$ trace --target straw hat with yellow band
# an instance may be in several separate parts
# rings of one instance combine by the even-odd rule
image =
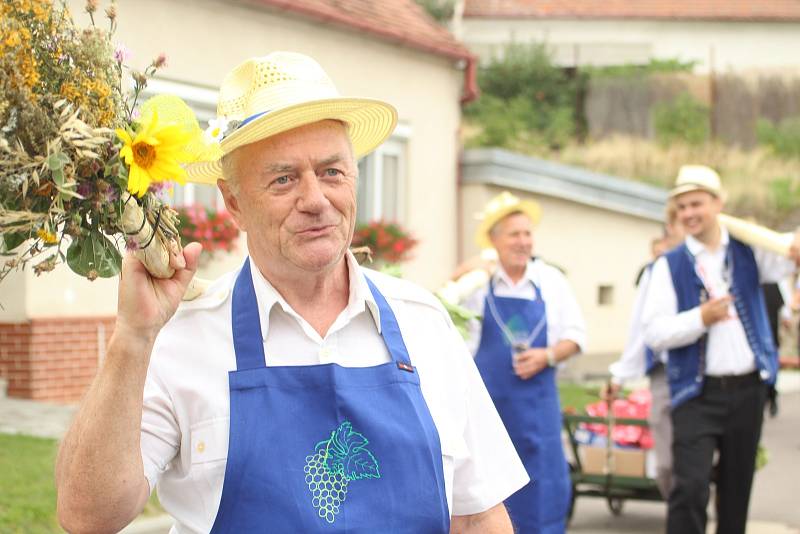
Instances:
[[[481,221],[476,232],[475,238],[476,242],[481,249],[493,248],[490,238],[490,233],[495,224],[496,224],[510,214],[519,212],[528,216],[531,221],[532,225],[537,225],[541,217],[541,210],[538,202],[527,200],[522,200],[509,192],[505,191],[495,197],[487,204],[482,213],[478,214],[477,218]]]
[[[213,184],[222,177],[221,157],[240,147],[304,125],[328,119],[339,120],[345,124],[357,158],[369,153],[386,140],[395,128],[397,117],[395,107],[381,101],[363,98],[347,98],[340,96],[333,83],[318,63],[308,56],[290,52],[274,52],[265,56],[249,59],[238,66],[225,77],[219,92],[218,116],[228,122],[229,126],[220,143],[220,157],[187,165],[188,181]]]

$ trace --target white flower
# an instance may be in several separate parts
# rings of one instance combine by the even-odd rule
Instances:
[[[209,120],[209,126],[204,132],[204,138],[207,143],[219,143],[222,139],[228,128],[228,121],[223,117],[217,117],[219,118]]]

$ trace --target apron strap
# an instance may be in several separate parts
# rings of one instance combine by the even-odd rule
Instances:
[[[404,370],[410,370],[411,364],[410,357],[405,344],[394,313],[385,298],[370,279],[365,276],[368,285],[378,306],[379,311],[382,336],[393,361],[397,363],[400,368]]]
[[[236,360],[237,370],[261,368],[266,366],[262,332],[258,307],[252,276],[249,258],[247,257],[234,285],[232,301],[232,329]]]

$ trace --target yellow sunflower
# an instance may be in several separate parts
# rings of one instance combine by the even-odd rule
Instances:
[[[128,191],[139,197],[143,196],[147,191],[151,182],[170,181],[174,180],[185,184],[186,172],[179,164],[190,162],[193,158],[186,150],[187,143],[194,137],[178,124],[158,124],[158,112],[154,111],[139,121],[140,127],[133,138],[127,130],[116,129],[117,136],[125,143],[119,154],[129,167]]]

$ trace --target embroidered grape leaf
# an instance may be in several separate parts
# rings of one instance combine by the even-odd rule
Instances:
[[[370,451],[364,448],[361,448],[347,458],[344,472],[345,476],[348,481],[364,479],[365,478],[380,478],[379,466],[377,461]]]
[[[368,444],[368,440],[361,434],[352,430],[352,424],[346,420],[335,430],[331,434],[330,439],[317,444],[317,450],[324,444],[325,448],[325,465],[330,473],[339,474],[344,473],[344,466],[347,459],[360,450]]]
[[[332,438],[332,442],[335,446],[338,452],[345,456],[368,444],[368,440],[361,434],[352,430],[352,424],[345,420],[333,434]]]

